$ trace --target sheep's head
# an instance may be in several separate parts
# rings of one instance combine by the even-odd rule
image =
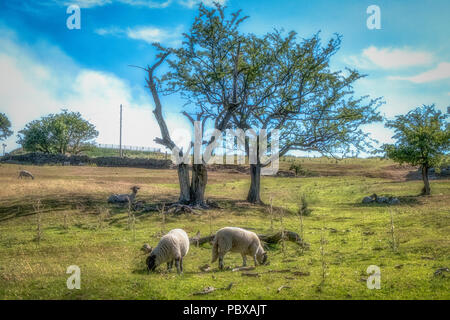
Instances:
[[[155,271],[156,267],[157,267],[156,260],[156,255],[154,255],[150,254],[147,258],[146,260],[146,264],[147,264],[148,271]]]
[[[258,250],[257,257],[258,263],[261,265],[265,265],[267,263],[268,257],[266,252],[263,251],[265,250],[260,250],[259,252]]]
[[[133,193],[137,193],[140,188],[141,187],[135,186],[131,187],[133,188],[129,188],[131,189]]]

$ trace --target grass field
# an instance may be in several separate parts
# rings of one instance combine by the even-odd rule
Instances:
[[[433,275],[438,268],[450,267],[450,180],[431,180],[432,197],[418,197],[422,184],[407,167],[400,167],[388,161],[351,159],[339,163],[325,159],[297,160],[313,175],[299,178],[262,177],[262,199],[267,204],[273,199],[274,215],[272,220],[266,206],[254,206],[244,202],[249,182],[247,174],[219,171],[209,172],[206,196],[220,204],[220,209],[203,211],[201,215],[167,216],[164,225],[158,213],[136,214],[135,228],[129,223],[127,209],[106,205],[108,194],[128,192],[129,187],[136,184],[142,187],[137,199],[152,203],[175,201],[178,193],[176,171],[120,168],[33,166],[2,164],[0,168],[0,299],[450,299],[450,274]],[[202,235],[208,235],[225,226],[236,226],[248,228],[258,233],[272,233],[284,228],[300,233],[300,220],[297,212],[302,194],[306,196],[313,214],[303,218],[303,237],[310,246],[307,251],[290,242],[272,246],[268,250],[270,264],[256,268],[259,277],[245,277],[240,272],[218,271],[215,264],[212,272],[202,272],[198,267],[210,263],[211,249],[209,245],[191,248],[184,262],[185,274],[167,273],[162,265],[155,274],[147,274],[141,247],[146,242],[156,245],[162,233],[173,228],[184,228],[191,237],[199,230]],[[373,193],[398,196],[402,204],[396,206],[376,205],[361,205],[361,198]],[[75,264],[81,268],[81,290],[68,290],[66,268]],[[375,264],[381,268],[381,289],[368,290],[366,268]],[[211,285],[216,288],[227,287],[232,282],[233,288],[199,296],[191,294]],[[17,180],[18,169],[27,169],[35,174],[36,180]],[[233,267],[241,264],[240,254],[227,254],[225,264]],[[288,169],[290,159],[281,166]],[[282,285],[291,287],[277,292]],[[38,201],[40,214],[36,214]],[[38,237],[38,224],[42,232]]]

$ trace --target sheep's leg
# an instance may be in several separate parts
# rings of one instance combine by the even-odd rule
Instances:
[[[180,258],[180,269],[182,273],[183,271],[183,258]]]
[[[173,260],[167,263],[167,271],[171,271],[171,270],[173,266]]]
[[[247,259],[245,254],[242,254],[243,263],[243,267],[245,267],[247,262]]]
[[[177,271],[178,274],[181,274],[180,263],[180,259],[175,259],[175,264]]]
[[[258,265],[257,260],[256,253],[254,256],[253,254],[254,263],[255,267]]]
[[[224,261],[224,255],[219,253],[219,269],[222,270],[224,269],[224,264],[223,259]]]

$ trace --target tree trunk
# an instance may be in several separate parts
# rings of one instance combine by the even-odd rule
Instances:
[[[250,167],[251,183],[247,198],[247,202],[258,204],[262,203],[261,199],[260,198],[260,184],[261,170],[261,166],[257,164],[251,164]]]
[[[207,183],[207,170],[205,164],[192,164],[192,179],[190,191],[190,204],[195,205],[205,206],[205,201],[204,196]]]
[[[424,184],[424,186],[422,190],[422,195],[430,195],[431,191],[428,176],[428,166],[424,165],[423,165],[421,169],[422,173],[422,177]]]
[[[189,168],[188,164],[182,163],[178,165],[178,174],[180,189],[180,193],[179,202],[183,204],[189,204],[190,202],[190,191],[189,172]]]

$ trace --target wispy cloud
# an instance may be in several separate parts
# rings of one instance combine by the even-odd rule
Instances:
[[[40,2],[40,4],[45,5],[55,5],[64,6],[77,5],[81,8],[90,8],[94,7],[107,5],[113,3],[113,0],[75,0],[71,1],[65,0],[50,0],[45,1],[45,0]]]
[[[396,48],[378,48],[374,46],[371,46],[363,50],[362,54],[358,56],[350,56],[345,62],[355,65],[360,68],[365,69],[381,68],[384,69],[397,69],[427,65],[433,62],[434,59],[431,53],[424,51],[418,51],[407,48],[402,49]]]
[[[228,0],[179,0],[178,3],[185,7],[192,8],[198,4],[202,2],[205,6],[212,7],[214,6],[214,3],[218,3],[222,5],[225,5],[227,1]]]
[[[213,7],[215,2],[219,3],[223,5],[228,1],[226,0],[161,0],[43,0],[36,4],[39,5],[50,5],[67,6],[75,4],[82,8],[91,8],[101,6],[109,5],[115,3],[120,3],[132,6],[151,8],[164,8],[168,7],[173,3],[178,3],[178,4],[188,8],[192,8],[198,4],[202,3],[206,6]]]
[[[119,0],[119,2],[130,5],[151,8],[165,8],[169,6],[172,2],[172,0],[157,1],[139,0]]]
[[[150,44],[156,42],[161,43],[168,44],[172,46],[178,46],[181,42],[181,36],[183,28],[182,26],[172,29],[165,29],[152,26],[138,26],[136,27],[123,29],[118,27],[100,28],[95,30],[94,32],[102,36],[107,36],[126,37],[130,39],[143,41]]]
[[[143,27],[129,28],[127,31],[127,36],[132,39],[146,41],[144,42],[151,43],[157,42],[164,43],[171,43],[175,44],[175,43],[179,42],[182,27],[179,27],[174,30],[167,30],[159,28],[145,26]]]
[[[394,80],[404,80],[409,81],[415,83],[425,83],[442,80],[450,78],[450,63],[444,62],[439,64],[436,68],[430,70],[419,74],[414,76],[407,77],[395,76],[389,77],[389,79]]]
[[[152,8],[164,8],[170,5],[174,1],[170,0],[164,0],[160,1],[156,0],[45,0],[40,2],[43,4],[52,4],[62,6],[67,6],[75,4],[82,8],[91,8],[101,6],[109,5],[115,3],[121,3],[133,6],[136,6]]]

